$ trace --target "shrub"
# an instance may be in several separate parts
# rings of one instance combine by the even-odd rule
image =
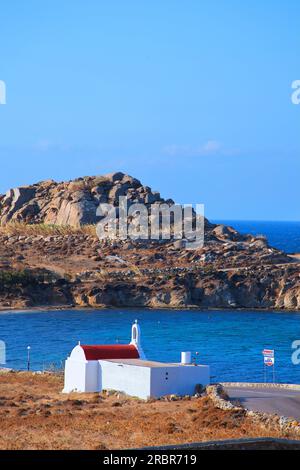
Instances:
[[[36,276],[31,272],[27,270],[13,271],[7,271],[4,270],[0,271],[0,289],[11,288],[11,287],[20,286],[25,286],[33,284],[37,282]]]

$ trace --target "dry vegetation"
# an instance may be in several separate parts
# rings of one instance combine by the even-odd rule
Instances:
[[[78,235],[86,235],[96,237],[96,229],[94,225],[83,225],[79,227],[66,226],[43,224],[32,224],[32,225],[19,222],[11,222],[4,226],[0,226],[0,234],[4,235],[13,236],[44,236],[55,236]]]
[[[215,408],[207,397],[188,400],[172,401],[160,400],[144,402],[140,400],[119,395],[79,394],[64,395],[60,393],[63,380],[62,376],[51,374],[38,374],[10,372],[0,374],[0,449],[106,449],[129,448],[220,439],[262,436],[282,437],[279,431],[255,424],[241,412],[222,411]]]

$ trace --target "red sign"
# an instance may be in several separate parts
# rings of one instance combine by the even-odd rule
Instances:
[[[268,349],[264,349],[262,352],[263,355],[266,356],[270,357],[274,357],[274,350]]]
[[[267,366],[274,366],[274,357],[265,356],[264,359],[264,364]]]

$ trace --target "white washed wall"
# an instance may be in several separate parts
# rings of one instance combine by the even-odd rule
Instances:
[[[179,365],[175,367],[151,368],[151,397],[159,397],[165,395],[175,394],[180,395],[193,395],[195,392],[195,387],[197,384],[208,385],[210,382],[210,370],[209,366],[185,366]]]
[[[65,366],[64,387],[63,392],[68,393],[72,391],[78,391],[82,392],[85,391],[86,364],[86,361],[75,361],[69,358],[65,361]]]
[[[100,360],[100,374],[102,377],[102,389],[114,390],[121,391],[129,395],[138,397],[144,399],[151,397],[158,397],[171,394],[186,395],[193,395],[195,392],[195,386],[198,384],[206,385],[210,383],[210,371],[209,366],[184,366],[180,365],[173,367],[168,366],[162,367],[144,367]]]
[[[139,397],[143,399],[150,397],[150,377],[151,369],[147,367],[143,367],[101,360],[99,360],[102,379],[102,390],[115,390],[123,392],[129,395]]]
[[[97,392],[101,390],[100,369],[98,361],[89,361],[75,360],[68,358],[65,364],[65,368],[64,387],[63,392],[68,393],[73,391],[82,392]]]

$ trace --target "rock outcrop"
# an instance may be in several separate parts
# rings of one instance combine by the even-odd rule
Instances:
[[[118,206],[119,196],[127,196],[128,204],[137,202],[149,205],[156,202],[160,203],[164,202],[173,203],[171,200],[167,201],[161,198],[160,194],[147,186],[143,186],[139,180],[123,173],[118,172],[103,176],[79,178],[69,182],[58,183],[52,180],[45,181],[29,186],[10,189],[5,196],[0,196],[0,225],[4,226],[10,222],[22,222],[32,224],[41,223],[77,227],[88,224],[95,224],[99,219],[96,214],[99,203],[108,203]]]
[[[130,240],[98,240],[95,227],[89,227],[98,221],[96,213],[98,205],[103,202],[118,206],[118,196],[126,196],[129,205],[136,202],[146,204],[165,203],[171,205],[174,201],[161,198],[160,194],[143,185],[137,179],[119,172],[97,177],[86,177],[65,183],[57,183],[51,180],[8,191],[5,196],[0,196],[0,308],[15,308],[46,305],[69,305],[99,308],[103,307],[196,308],[219,308],[300,309],[299,260],[269,246],[267,240],[262,236],[243,235],[229,226],[212,224],[205,220],[205,246],[192,250],[186,250],[185,240],[152,240],[145,242]]]

